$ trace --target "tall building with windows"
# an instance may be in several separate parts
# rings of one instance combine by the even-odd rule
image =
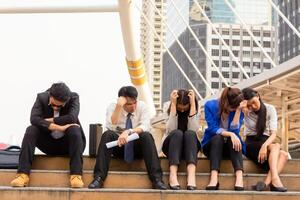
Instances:
[[[240,22],[238,18],[237,18],[232,11],[224,1],[224,0],[190,0],[190,25],[194,24],[205,23],[207,22],[195,2],[196,1],[200,4],[201,8],[202,8],[213,23],[229,23],[233,24],[235,23],[239,24]],[[229,2],[239,15],[245,22],[247,24],[256,25],[260,24],[269,25],[272,23],[272,11],[271,6],[268,1],[256,0],[229,0]]]
[[[192,25],[194,24],[205,23],[207,22],[203,15],[200,11],[198,6],[196,5],[195,1],[198,2],[202,9],[205,10],[206,15],[214,22],[217,23],[235,23],[236,19],[235,15],[234,14],[223,0],[189,0],[190,4],[190,14],[189,12],[190,18],[190,24]],[[235,3],[233,0],[229,0],[229,1],[233,7],[235,7]]]
[[[183,20],[182,20],[181,16],[178,15],[177,10],[178,9],[186,22],[189,23],[189,1],[187,0],[167,0],[166,3],[166,20],[168,25],[174,33],[177,38],[184,32],[187,27]],[[168,47],[173,44],[175,40],[173,36],[167,27],[165,26],[166,39],[166,43],[167,47]]]
[[[227,82],[231,85],[237,84],[245,78],[241,70],[231,56],[219,38],[214,32],[209,24],[203,24],[192,28],[199,39],[217,67],[216,69],[208,59],[191,34],[187,31],[179,37],[192,59],[214,92],[218,91],[225,86],[218,73],[217,69],[222,73]],[[272,67],[270,62],[242,26],[237,24],[214,24],[215,26],[221,34],[226,43],[230,48],[243,66],[249,77],[255,76]],[[174,62],[169,55],[165,54],[163,58],[164,62],[163,83],[163,102],[168,101],[169,99],[169,93],[175,88],[192,88],[190,86],[176,67]],[[174,43],[170,48],[170,50],[179,63],[183,68],[185,72],[189,77],[191,81],[203,97],[210,95],[210,91],[208,90],[198,74],[176,43]],[[249,25],[248,28],[251,29],[256,39],[261,42],[265,50],[273,60],[276,58],[276,45],[275,28],[271,26],[255,25]]]
[[[214,25],[219,31],[230,48],[243,66],[250,77],[258,74],[272,67],[270,63],[248,34],[244,27],[236,23],[238,20],[233,14],[229,7],[220,6],[220,2],[215,0],[197,0]],[[190,0],[189,24],[194,31],[208,53],[229,84],[233,85],[245,78],[229,53],[223,45],[214,31],[202,14],[193,0]],[[231,3],[248,26],[253,32],[255,38],[263,44],[264,48],[276,62],[276,53],[277,45],[275,28],[271,26],[272,20],[271,9],[269,5],[258,0],[249,1],[247,0],[232,0]],[[180,40],[199,70],[208,82],[209,85],[216,91],[224,87],[216,69],[211,64],[202,50],[188,30],[186,29],[179,37]],[[169,55],[165,53],[163,59],[163,102],[168,101],[170,92],[175,88],[191,88],[191,87],[177,68]],[[178,45],[174,42],[169,48],[172,53],[201,95],[204,97],[209,94],[209,91]],[[261,10],[257,14],[253,11],[260,5]],[[224,16],[218,18],[221,8],[223,9]]]
[[[267,0],[266,1],[258,0],[235,0],[235,7],[237,11],[240,16],[245,22],[247,24],[257,25],[259,24],[268,25],[272,24],[272,8],[270,4]],[[239,21],[236,17],[235,23],[239,23]]]
[[[243,66],[249,77],[255,76],[272,67],[270,62],[248,33],[244,27],[236,24],[218,24],[217,27],[223,38],[240,62],[241,65]],[[226,80],[228,81],[229,85],[234,85],[246,78],[237,64],[229,54],[225,47],[221,42],[210,26],[207,26],[207,51],[212,57],[214,62]],[[276,45],[275,28],[271,26],[255,25],[249,25],[248,27],[254,35],[256,40],[260,42],[264,49],[273,60],[275,60],[276,52]],[[206,77],[211,86],[215,91],[219,90],[225,86],[222,82],[216,69],[212,67],[212,65],[206,58]]]
[[[159,39],[155,35],[144,18],[141,17],[141,50],[145,66],[149,84],[151,88],[154,104],[156,109],[160,109],[161,107],[162,73],[162,60],[163,46]],[[164,25],[161,18],[155,10],[150,1],[152,1],[161,13],[165,16],[166,0],[143,0],[142,5],[142,11],[147,17],[150,21],[150,23],[154,26],[156,31],[161,38],[165,41],[165,30]]]
[[[278,30],[278,38],[279,46],[278,44],[279,63],[285,62],[286,61],[300,54],[300,39],[293,31],[284,21],[281,17],[279,17]],[[298,0],[278,0],[278,4],[279,8],[283,13],[296,28],[300,31],[300,1]]]
[[[234,23],[235,21],[235,17],[233,13],[228,6],[224,1],[225,0],[212,0],[211,3],[211,18],[213,22],[218,23]],[[233,7],[235,7],[235,3],[233,0],[229,0],[229,1]]]

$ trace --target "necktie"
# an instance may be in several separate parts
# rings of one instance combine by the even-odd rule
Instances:
[[[125,144],[124,149],[124,159],[127,163],[131,163],[134,159],[134,145],[133,141],[132,141]],[[132,127],[132,123],[131,118],[130,118],[132,114],[130,113],[128,113],[125,126],[126,131],[127,129],[131,129]]]

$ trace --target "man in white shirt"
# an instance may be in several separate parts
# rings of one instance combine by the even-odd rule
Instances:
[[[132,162],[134,158],[144,158],[145,163],[150,180],[151,180],[153,189],[166,189],[165,185],[162,181],[162,172],[153,137],[149,132],[150,128],[150,115],[147,106],[144,102],[137,100],[138,93],[135,87],[129,86],[125,86],[120,89],[118,93],[118,99],[117,103],[113,103],[107,108],[106,119],[106,127],[108,130],[103,133],[98,150],[95,168],[94,169],[94,180],[89,185],[90,189],[102,188],[108,172],[111,155],[123,158],[128,163]],[[139,139],[128,143],[127,138],[131,133],[136,133],[139,135]],[[118,147],[108,149],[105,144],[114,140],[118,140]]]

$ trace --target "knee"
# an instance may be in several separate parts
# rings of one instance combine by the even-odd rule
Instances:
[[[280,150],[280,144],[276,143],[272,144],[270,144],[269,147],[270,151],[275,150]]]
[[[81,137],[81,131],[79,127],[75,126],[70,126],[72,127],[69,127],[66,131],[67,136],[70,138],[72,138],[81,139],[82,135]]]
[[[35,137],[37,137],[40,131],[39,130],[37,126],[32,125],[28,127],[27,128],[24,136],[24,140],[25,139],[29,138],[28,139]]]
[[[115,132],[111,130],[108,130],[104,132],[101,137],[101,141],[104,140],[102,141],[107,141],[111,140],[113,134],[115,134]]]
[[[193,138],[197,139],[197,136],[195,132],[190,130],[187,130],[184,135],[185,139],[188,138],[190,138],[195,139]]]
[[[223,136],[219,134],[217,135],[216,135],[211,139],[211,143],[214,147],[215,145],[218,146],[223,143],[224,139],[223,141]]]
[[[280,156],[282,156],[284,158],[286,159],[284,160],[288,160],[289,155],[288,154],[286,151],[280,150]]]
[[[152,137],[151,133],[147,132],[143,132],[139,134],[139,139],[140,137],[141,141],[146,141],[153,140],[154,141],[153,137]]]
[[[183,138],[183,132],[180,130],[175,130],[170,133],[172,136],[173,137],[180,140]]]

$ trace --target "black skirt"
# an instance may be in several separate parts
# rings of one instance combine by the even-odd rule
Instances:
[[[261,163],[258,162],[258,157],[261,147],[269,137],[270,136],[263,135],[258,137],[256,136],[247,136],[246,139],[245,143],[246,145],[246,157],[253,161],[254,162],[259,166],[266,172],[269,171],[268,155],[267,154],[267,159],[265,162]]]

